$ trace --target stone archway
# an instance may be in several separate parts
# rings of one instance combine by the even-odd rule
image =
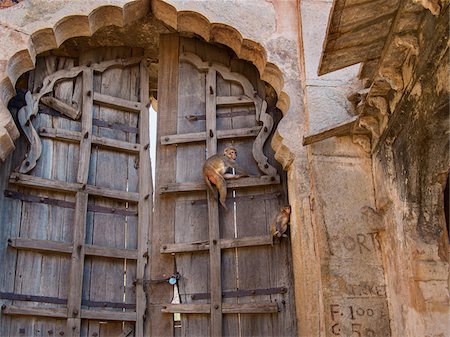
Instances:
[[[175,7],[161,0],[134,0],[130,1],[117,1],[113,4],[109,1],[100,1],[93,4],[82,4],[59,2],[46,2],[45,13],[39,10],[39,4],[30,4],[22,3],[14,7],[15,12],[7,17],[0,18],[5,31],[1,36],[0,61],[0,159],[4,160],[14,148],[14,140],[20,136],[18,130],[7,107],[8,102],[15,94],[14,87],[19,77],[24,73],[34,68],[36,55],[59,47],[67,40],[77,37],[89,37],[101,28],[109,26],[124,27],[145,17],[151,13],[156,19],[160,20],[167,26],[179,32],[193,34],[202,37],[205,41],[223,44],[232,49],[239,58],[250,62],[255,65],[261,75],[261,79],[270,84],[275,90],[278,96],[278,106],[284,114],[289,108],[289,96],[283,91],[284,83],[283,75],[280,69],[268,59],[266,50],[261,43],[246,38],[237,30],[229,25],[222,23],[213,23],[201,14],[191,11],[177,11]]]

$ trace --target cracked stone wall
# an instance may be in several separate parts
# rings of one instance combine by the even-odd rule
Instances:
[[[305,273],[317,264],[315,276],[308,280],[308,285],[318,282],[319,298],[309,298],[320,302],[321,306],[318,315],[313,316],[314,324],[301,331],[301,336],[309,336],[312,331],[320,332],[320,336],[390,336],[389,315],[384,271],[377,219],[374,215],[375,201],[371,155],[353,143],[350,137],[334,137],[308,146],[307,166],[310,173],[310,192],[309,209],[303,206],[302,212],[309,215],[303,218],[300,224],[300,241],[305,241],[300,251],[303,253],[302,264]],[[348,95],[361,88],[361,84],[357,79],[358,65],[318,77],[317,72],[332,1],[316,0],[305,0],[301,3],[302,33],[304,46],[305,82],[305,108],[308,119],[308,134],[312,134],[349,120],[356,114],[347,98]],[[314,249],[303,249],[308,246],[305,237],[316,242]],[[308,287],[303,291],[307,297]]]

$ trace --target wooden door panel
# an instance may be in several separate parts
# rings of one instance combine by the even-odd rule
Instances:
[[[273,119],[266,111],[267,104],[256,93],[264,95],[265,87],[247,64],[230,61],[230,54],[223,49],[193,39],[179,38],[174,34],[161,37],[161,56],[170,54],[171,63],[166,62],[160,73],[162,86],[159,106],[161,117],[158,152],[162,154],[157,166],[157,191],[156,201],[162,211],[155,216],[155,232],[164,231],[167,235],[158,235],[159,240],[154,240],[153,260],[162,260],[161,254],[174,254],[172,271],[181,274],[178,282],[181,304],[171,304],[171,295],[167,294],[154,301],[152,313],[167,320],[161,323],[167,330],[156,329],[161,335],[202,336],[293,336],[296,332],[293,300],[286,295],[292,296],[292,279],[290,271],[289,239],[274,243],[270,233],[271,220],[283,202],[285,192],[280,183],[280,174],[267,158],[263,148],[273,129]],[[222,153],[224,148],[231,144],[237,148],[239,166],[257,177],[244,178],[229,183],[226,203],[230,211],[224,210],[205,187],[200,172],[205,159],[216,153]],[[170,314],[181,312],[181,323],[175,322],[174,330],[167,328],[173,318]],[[231,64],[251,78],[251,81],[228,68]],[[165,286],[154,285],[152,293],[158,293]],[[158,314],[159,305],[166,316]],[[181,50],[180,55],[174,55],[174,51]],[[163,275],[153,274],[154,279]]]
[[[1,333],[6,336],[52,334],[75,336],[143,336],[145,304],[144,284],[148,233],[152,198],[152,188],[150,175],[148,113],[148,77],[146,62],[125,48],[112,48],[87,53],[80,58],[79,65],[74,67],[75,61],[51,56],[37,59],[37,68],[30,80],[32,95],[28,94],[28,103],[19,113],[22,126],[31,144],[27,157],[19,169],[19,173],[13,173],[10,180],[9,202],[18,210],[18,215],[10,225],[13,230],[8,233],[10,250],[2,250],[7,260],[15,264],[15,277],[1,280],[0,299],[12,298],[2,310],[1,320],[9,324]],[[21,318],[25,315],[32,317],[27,321]],[[57,72],[60,66],[66,70]]]

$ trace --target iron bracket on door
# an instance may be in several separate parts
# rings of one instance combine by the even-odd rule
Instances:
[[[138,285],[142,284],[144,288],[144,289],[148,287],[149,284],[154,284],[167,283],[173,286],[177,284],[179,279],[181,278],[181,276],[178,272],[174,274],[167,278],[153,279],[149,280],[145,279],[136,279],[133,283],[134,285]]]

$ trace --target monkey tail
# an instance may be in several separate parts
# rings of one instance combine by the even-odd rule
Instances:
[[[205,178],[205,183],[210,191],[211,191],[211,193],[217,201],[217,199],[216,192],[212,186],[210,181],[209,180],[209,179],[206,175]]]
[[[226,182],[224,178],[220,176],[220,180],[216,186],[217,186],[219,193],[220,199],[219,199],[222,206],[228,211],[228,209],[226,205],[227,187],[227,186]]]

